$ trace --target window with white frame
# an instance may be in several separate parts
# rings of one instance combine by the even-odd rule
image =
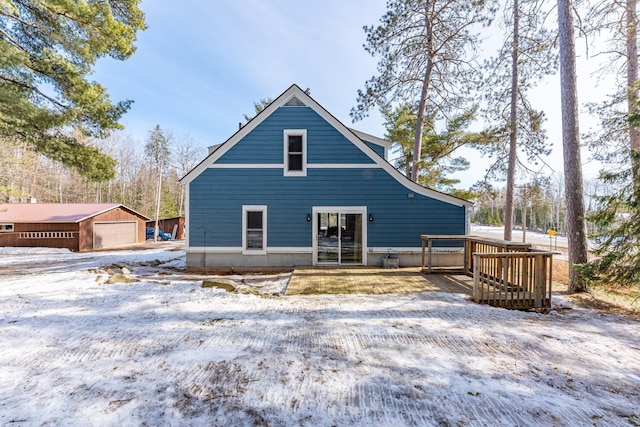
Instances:
[[[248,254],[266,254],[267,224],[267,207],[263,205],[243,205],[243,219],[242,223],[243,235],[243,253]]]
[[[284,131],[284,176],[306,176],[306,169],[307,165],[306,158],[307,157],[306,148],[307,131],[303,129],[301,130],[288,129]]]
[[[12,232],[14,231],[14,227],[12,223],[0,223],[0,232]]]

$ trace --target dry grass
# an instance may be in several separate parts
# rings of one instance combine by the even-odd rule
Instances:
[[[576,304],[606,312],[620,314],[640,318],[640,287],[601,286],[591,289],[588,293],[568,294],[569,265],[567,261],[559,260],[553,260],[553,283],[554,291],[564,293]]]

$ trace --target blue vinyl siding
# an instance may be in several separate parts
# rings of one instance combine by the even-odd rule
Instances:
[[[267,237],[268,247],[312,247],[312,223],[306,221],[307,214],[312,214],[312,206],[367,206],[367,213],[375,216],[372,224],[367,221],[368,233],[367,247],[417,247],[421,245],[420,234],[465,234],[465,209],[418,194],[411,198],[407,195],[412,192],[380,168],[362,169],[309,169],[306,177],[283,177],[281,169],[222,169],[208,168],[190,184],[190,246],[204,246],[203,230],[207,228],[207,246],[241,247],[242,243],[242,205],[268,205]]]
[[[366,155],[314,111],[308,107],[281,107],[268,117],[219,159],[215,163],[228,164],[283,164],[283,129],[307,129],[307,163],[344,163],[375,163],[372,159]]]
[[[378,144],[373,143],[365,140],[364,142],[371,148],[379,155],[384,158],[385,156],[385,152],[384,147]]]

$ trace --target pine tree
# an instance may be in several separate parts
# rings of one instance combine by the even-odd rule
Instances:
[[[385,118],[386,138],[393,142],[396,150],[400,154],[396,165],[400,170],[404,170],[407,177],[411,177],[411,165],[418,164],[419,175],[417,182],[428,187],[447,193],[453,194],[456,190],[452,187],[460,181],[449,177],[453,173],[469,169],[469,162],[463,157],[455,157],[455,152],[463,146],[476,147],[488,144],[494,140],[494,133],[490,130],[479,132],[471,132],[467,130],[476,117],[477,105],[469,110],[453,117],[446,121],[446,126],[439,132],[435,132],[437,118],[434,113],[428,116],[422,137],[423,145],[419,162],[413,162],[414,134],[418,118],[416,113],[417,107],[411,104],[404,104],[394,109],[385,108],[381,110]],[[463,194],[458,191],[455,195],[459,196]]]
[[[145,28],[144,16],[138,7],[139,0],[111,0],[107,2],[63,2],[51,0],[0,0],[0,138],[26,143],[30,148],[64,164],[75,167],[79,172],[96,181],[110,180],[114,175],[115,161],[75,135],[102,137],[111,130],[121,128],[117,121],[129,108],[131,101],[112,102],[105,88],[89,79],[97,59],[108,56],[122,61],[133,55],[136,32]]]
[[[608,102],[599,106],[602,129],[601,134],[592,134],[590,147],[598,157],[608,159],[614,166],[613,171],[602,171],[600,177],[605,188],[617,190],[595,196],[599,207],[590,217],[602,231],[598,237],[601,243],[595,252],[597,258],[580,267],[580,273],[591,284],[609,284],[631,286],[640,284],[640,255],[638,251],[638,240],[640,236],[640,117],[638,70],[638,21],[636,0],[626,0],[626,2],[598,2],[590,11],[591,32],[610,35],[609,69],[624,77],[624,82],[620,82],[621,90],[612,96]]]
[[[489,23],[494,10],[492,10],[493,1],[485,0],[470,1],[466,0],[388,0],[387,10],[379,26],[364,27],[367,38],[365,49],[371,54],[380,58],[378,65],[379,75],[371,78],[365,84],[365,89],[358,91],[357,106],[350,112],[355,121],[362,118],[375,106],[386,106],[392,104],[414,103],[418,105],[416,126],[414,133],[413,162],[411,176],[412,181],[418,181],[418,161],[421,157],[423,137],[430,116],[447,116],[454,111],[467,110],[470,90],[478,76],[478,67],[475,58],[479,37],[472,32],[476,27]]]
[[[246,122],[248,122],[254,117],[261,112],[272,102],[273,102],[273,99],[269,97],[265,98],[263,98],[258,101],[254,101],[253,106],[254,104],[254,113],[253,115],[243,114],[243,116]]]
[[[506,173],[506,187],[504,229],[504,240],[511,240],[512,236],[516,169],[527,172],[528,168],[520,159],[519,152],[532,164],[544,163],[541,157],[550,154],[550,147],[543,128],[544,112],[533,109],[527,97],[528,91],[533,84],[556,69],[557,60],[554,48],[555,34],[545,28],[544,18],[546,14],[543,8],[546,2],[539,0],[512,0],[505,4],[505,12],[503,22],[506,35],[504,43],[497,56],[486,64],[487,76],[486,85],[489,89],[487,96],[488,105],[487,114],[491,121],[505,128],[504,136],[484,151],[497,159],[488,171],[488,177],[503,177]]]
[[[574,292],[583,292],[587,290],[585,280],[579,274],[574,266],[586,263],[588,251],[587,247],[581,158],[580,153],[580,138],[578,122],[578,112],[576,62],[573,17],[573,8],[571,0],[557,0],[558,14],[560,59],[562,123],[566,210],[567,208],[566,220],[568,243],[569,261],[571,265],[569,275],[569,291]]]
[[[157,175],[156,194],[155,227],[154,237],[158,235],[158,223],[160,212],[160,207],[162,199],[162,186],[163,170],[170,158],[169,143],[170,139],[162,130],[159,125],[156,125],[154,129],[150,131],[148,142],[145,146],[145,154],[150,157],[156,170]]]
[[[640,152],[633,150],[626,150],[631,159],[627,168],[621,171],[607,172],[601,172],[600,178],[607,187],[616,190],[604,195],[595,196],[599,207],[589,218],[605,231],[600,237],[600,246],[594,251],[596,258],[589,262],[577,266],[581,276],[589,285],[608,285],[629,287],[640,285],[640,252],[638,251],[640,234],[640,195],[639,186],[632,183],[637,180],[637,174],[633,165],[640,163]]]

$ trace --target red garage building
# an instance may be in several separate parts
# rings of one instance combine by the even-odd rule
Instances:
[[[113,203],[105,204],[58,204],[33,203],[29,204],[0,204],[0,246],[11,247],[38,247],[67,248],[73,251],[85,251],[117,247],[145,241],[145,224],[148,218],[120,204]]]

